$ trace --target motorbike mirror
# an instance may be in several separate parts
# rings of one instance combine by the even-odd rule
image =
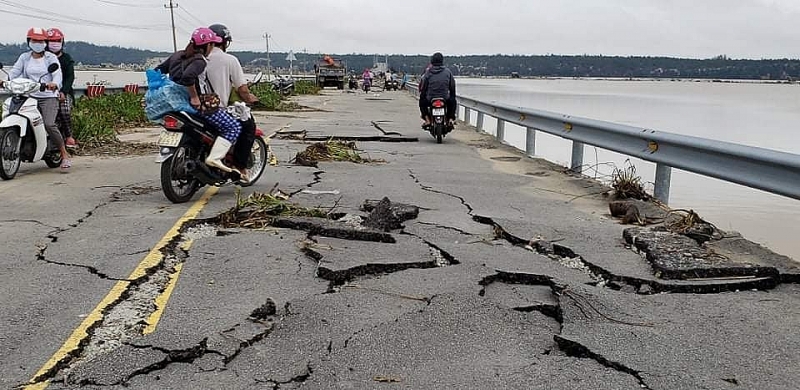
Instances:
[[[254,78],[252,82],[254,84],[260,83],[263,78],[263,72],[261,71],[259,71]]]
[[[56,72],[59,68],[59,64],[57,63],[53,63],[49,65],[47,69],[48,71],[48,73],[52,73]]]

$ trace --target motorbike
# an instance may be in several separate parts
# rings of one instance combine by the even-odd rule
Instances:
[[[204,162],[218,135],[218,130],[198,116],[181,111],[169,113],[162,118],[162,131],[157,142],[161,152],[156,162],[161,163],[160,178],[164,194],[172,203],[183,203],[189,201],[200,188],[206,185],[213,186],[222,186],[228,183],[234,183],[246,187],[254,184],[263,173],[268,162],[268,148],[263,138],[264,134],[261,129],[256,128],[256,136],[246,168],[249,170],[250,178],[249,182],[241,182],[238,171],[226,172],[217,168],[209,166]],[[246,119],[250,117],[249,109],[240,102],[236,102],[231,110],[239,110],[236,116]],[[224,159],[225,166],[233,166],[233,147]],[[248,116],[242,116],[243,111]]]
[[[290,78],[285,78],[281,76],[276,74],[276,78],[271,81],[273,90],[284,96],[288,96],[294,93],[295,89],[295,83],[294,79]]]
[[[363,83],[362,87],[365,93],[369,93],[371,86],[371,79],[367,78],[365,78],[364,80],[363,78]]]
[[[392,80],[386,80],[385,82],[385,86],[384,90],[387,91],[395,90],[396,91],[400,89],[400,86],[398,81],[394,79],[390,79]]]
[[[439,98],[433,98],[431,102],[429,110],[431,120],[431,124],[427,128],[432,136],[435,138],[437,143],[441,144],[445,135],[451,131],[453,127],[446,119],[447,112],[445,99]]]
[[[48,167],[55,168],[60,166],[62,159],[59,149],[51,143],[35,98],[28,96],[33,92],[46,90],[46,83],[25,78],[16,78],[6,82],[5,87],[13,95],[4,101],[2,119],[0,123],[0,177],[4,180],[12,180],[16,175],[22,162],[31,162],[44,161]],[[51,64],[47,69],[49,73],[55,73],[59,68],[59,64]],[[7,74],[3,68],[0,63],[0,70]]]
[[[358,79],[354,76],[350,76],[348,83],[348,86],[350,90],[357,90],[358,88]]]

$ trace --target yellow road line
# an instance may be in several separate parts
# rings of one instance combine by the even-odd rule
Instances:
[[[106,296],[73,332],[58,351],[50,358],[34,376],[24,390],[42,390],[48,386],[49,381],[36,383],[36,380],[50,371],[67,356],[78,349],[81,341],[88,337],[88,329],[101,320],[106,309],[120,298],[130,284],[129,280],[135,280],[145,275],[148,269],[152,268],[162,261],[163,256],[160,251],[169,244],[172,239],[180,234],[179,229],[186,221],[195,218],[212,197],[218,192],[219,187],[210,187],[165,234],[153,249],[149,252],[128,277],[126,281],[118,281]],[[155,323],[151,322],[149,326],[155,327]]]

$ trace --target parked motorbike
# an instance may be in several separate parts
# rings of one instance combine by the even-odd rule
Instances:
[[[36,162],[42,160],[52,169],[60,166],[62,159],[59,149],[51,143],[35,98],[28,96],[33,92],[46,90],[46,84],[40,80],[36,81],[25,78],[16,78],[5,82],[4,87],[13,94],[3,104],[2,120],[0,124],[0,177],[4,180],[9,180],[15,177],[22,162]],[[47,69],[49,73],[55,73],[59,68],[59,64],[51,64]],[[7,74],[1,63],[0,70]]]
[[[163,117],[162,122],[163,129],[157,143],[160,148],[160,155],[155,162],[162,164],[160,173],[162,189],[166,197],[174,203],[188,202],[203,185],[221,186],[231,182],[246,186],[254,184],[263,173],[268,162],[268,149],[263,137],[263,131],[256,128],[256,136],[247,165],[251,180],[246,183],[238,182],[241,178],[236,171],[228,172],[206,165],[205,160],[218,135],[218,130],[213,126],[205,122],[201,117],[183,112],[173,112]],[[223,161],[228,166],[233,166],[233,147]],[[243,107],[243,103],[236,103]],[[247,114],[249,119],[249,108]]]
[[[284,96],[288,96],[294,93],[295,89],[295,83],[294,79],[290,78],[285,78],[281,76],[276,74],[276,78],[271,81],[273,90],[279,93]]]
[[[434,98],[431,102],[429,110],[431,121],[431,123],[427,129],[428,129],[431,135],[435,138],[437,143],[441,144],[444,136],[452,130],[453,126],[446,120],[447,114],[446,103],[445,99],[439,98]]]

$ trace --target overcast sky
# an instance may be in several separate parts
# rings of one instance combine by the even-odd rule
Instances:
[[[405,0],[395,1],[375,0],[182,0],[175,10],[178,46],[183,46],[194,27],[217,22],[227,24],[234,36],[233,50],[265,50],[264,32],[271,34],[271,50],[317,53],[424,54],[440,51],[446,54],[565,54],[656,55],[703,58],[724,54],[734,58],[800,58],[800,0]],[[102,44],[172,51],[169,11],[164,6],[169,0],[69,0],[33,2],[22,0],[0,0],[0,40],[6,43],[24,41],[24,33],[30,26],[61,27],[68,40],[82,40]],[[12,14],[8,12],[35,15],[39,18]],[[95,26],[91,23],[107,23],[109,27]],[[139,31],[115,26],[138,27]]]

